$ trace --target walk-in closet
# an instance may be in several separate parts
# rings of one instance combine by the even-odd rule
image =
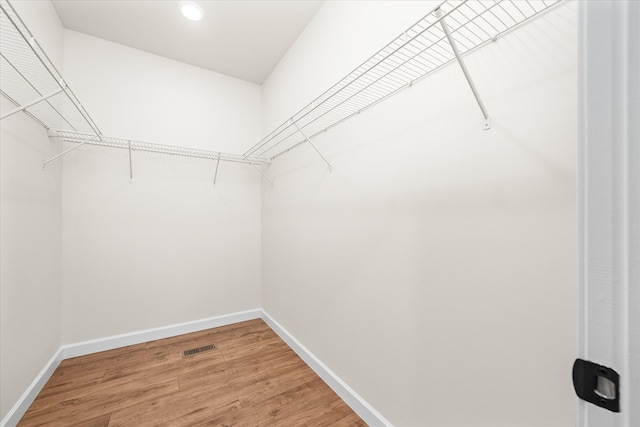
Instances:
[[[640,267],[640,29],[640,3],[632,1],[524,0],[367,1],[197,0],[190,1],[0,0],[0,279],[0,426],[199,426],[628,427],[640,425]]]

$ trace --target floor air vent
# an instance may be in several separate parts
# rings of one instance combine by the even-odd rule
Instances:
[[[207,345],[202,347],[191,349],[183,351],[183,357],[191,356],[205,352],[215,350],[217,347],[213,344],[209,345]]]

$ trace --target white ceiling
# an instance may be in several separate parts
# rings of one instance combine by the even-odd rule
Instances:
[[[82,0],[53,0],[53,4],[65,28],[88,34],[128,46],[255,83],[262,84],[324,1],[262,0],[204,0],[196,1],[204,10],[202,21],[192,22],[183,17],[179,8],[179,1],[165,0]]]

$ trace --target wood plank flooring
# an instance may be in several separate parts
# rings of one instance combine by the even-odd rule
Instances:
[[[65,360],[59,366],[22,419],[18,426],[85,426],[96,427],[119,426],[292,426],[362,426],[366,425],[261,319]],[[184,357],[182,351],[215,343],[217,349]]]

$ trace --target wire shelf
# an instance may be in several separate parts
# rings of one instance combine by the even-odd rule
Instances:
[[[71,89],[67,85],[61,75],[10,3],[6,0],[0,0],[0,75],[0,93],[17,107],[16,111],[20,111],[24,108],[25,113],[46,128],[63,126],[78,131],[94,132],[99,135],[100,131]]]
[[[310,139],[322,133],[405,88],[456,59],[456,54],[464,55],[544,11],[562,0],[447,0],[362,64],[274,130],[242,155],[164,145],[118,138],[104,137],[79,100],[66,84],[61,75],[28,29],[8,0],[0,0],[0,93],[19,108],[14,111],[23,111],[47,129],[68,128],[72,130],[55,130],[51,134],[71,143],[95,145],[256,165],[268,165],[269,161],[307,141],[322,156]],[[480,100],[476,95],[484,116],[488,119]]]
[[[552,6],[561,0],[449,0],[442,3],[435,9],[317,98],[300,110],[287,121],[279,126],[245,153],[273,159],[303,143],[309,138],[313,138],[394,94],[456,59],[454,53],[440,22],[445,19],[461,54],[467,53],[492,40]]]
[[[37,122],[48,130],[50,137],[57,137],[64,141],[77,144],[73,148],[63,152],[46,161],[43,166],[63,156],[83,144],[180,156],[246,164],[256,166],[268,165],[271,161],[259,157],[159,144],[141,141],[103,136],[97,126],[34,37],[8,0],[0,0],[0,93],[18,108],[8,113],[2,112],[2,118],[16,112],[23,111]],[[65,130],[56,129],[64,126]]]
[[[141,141],[112,137],[103,136],[99,139],[89,139],[97,136],[94,134],[64,130],[50,129],[49,136],[60,138],[62,141],[79,144],[83,144],[123,149],[181,156],[207,159],[238,163],[251,164],[258,166],[267,165],[271,162],[268,159],[221,152],[159,144]]]

